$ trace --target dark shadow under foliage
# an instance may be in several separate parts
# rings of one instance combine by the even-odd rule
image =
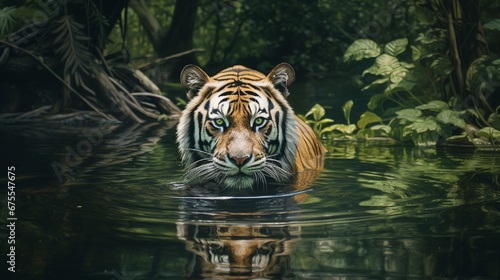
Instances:
[[[34,4],[26,3],[17,9],[28,10],[25,22],[16,31],[0,39],[0,87],[1,95],[0,119],[9,121],[22,120],[38,120],[76,123],[105,121],[110,122],[143,122],[178,115],[181,111],[169,99],[161,95],[160,89],[140,71],[127,65],[128,57],[126,50],[122,49],[116,53],[105,55],[104,50],[106,40],[116,23],[120,26],[124,35],[126,31],[126,22],[121,18],[122,10],[126,9],[128,1],[108,1],[92,0],[72,1],[60,0]]]

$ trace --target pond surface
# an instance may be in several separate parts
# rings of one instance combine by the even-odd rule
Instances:
[[[15,216],[15,276],[19,279],[180,279],[184,278],[241,279],[500,279],[500,153],[464,148],[436,148],[426,149],[376,143],[354,143],[338,142],[330,145],[323,173],[312,186],[301,193],[285,192],[268,196],[253,196],[236,199],[217,199],[211,196],[194,197],[177,184],[182,174],[175,142],[175,128],[173,123],[128,126],[78,127],[1,125],[0,130],[4,144],[0,145],[2,168],[15,167],[15,214],[11,217],[6,203],[8,192],[6,188],[0,193],[2,222]],[[7,271],[10,246],[6,243],[12,231],[1,228],[2,273],[11,279],[14,274]],[[4,185],[8,178],[4,169]],[[234,264],[230,272],[228,263]]]

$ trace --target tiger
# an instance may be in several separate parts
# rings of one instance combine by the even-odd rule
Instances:
[[[185,182],[192,185],[214,182],[227,189],[251,189],[261,185],[266,186],[271,183],[282,184],[292,183],[297,174],[309,170],[322,170],[324,162],[324,156],[327,151],[311,127],[296,115],[286,99],[290,95],[289,86],[295,81],[295,70],[287,63],[280,63],[273,68],[267,76],[260,72],[241,65],[236,65],[225,69],[211,77],[196,65],[186,65],[180,75],[181,84],[186,88],[188,101],[181,114],[177,128],[177,141],[181,160],[185,168]]]

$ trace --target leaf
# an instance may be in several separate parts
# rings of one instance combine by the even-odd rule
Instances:
[[[342,108],[343,110],[344,116],[348,124],[350,124],[350,116],[351,110],[354,104],[352,100],[348,100],[344,105]]]
[[[484,127],[478,131],[478,136],[480,136],[487,139],[496,139],[496,140],[500,139],[500,131],[492,127]]]
[[[378,69],[376,73],[376,74],[385,76],[389,75],[393,72],[395,68],[399,66],[398,63],[399,62],[397,58],[393,56],[387,54],[383,54],[379,56],[378,56],[375,62],[376,65],[377,63]]]
[[[414,68],[416,66],[412,63],[409,63],[401,61],[402,62],[399,62],[400,65],[405,68],[408,69]]]
[[[418,82],[415,78],[413,73],[408,72],[403,78],[397,85],[394,89],[397,90],[399,90],[411,92],[413,89],[418,83]]]
[[[453,72],[454,68],[454,67],[451,63],[448,57],[438,57],[432,62],[430,67],[439,75],[448,75]]]
[[[383,54],[379,56],[378,56],[376,60],[376,63],[380,66],[389,66],[394,67],[398,63],[398,59],[395,57],[387,54]]]
[[[415,62],[421,59],[422,55],[422,50],[418,47],[414,46],[410,46],[410,47],[412,51],[412,60]]]
[[[2,9],[0,9],[0,38],[3,38],[9,34],[12,30],[11,30],[14,25],[15,21],[13,17],[12,18],[12,13],[16,11],[16,7],[12,7],[8,6],[10,7],[5,7]]]
[[[463,134],[457,135],[453,135],[449,137],[446,138],[446,143],[453,144],[463,144],[461,143],[471,144],[467,133],[465,132],[461,133]]]
[[[415,7],[415,15],[419,23],[423,23],[429,25],[435,24],[434,23],[436,18],[433,11],[431,9],[417,5]]]
[[[396,56],[404,52],[405,51],[408,44],[408,39],[406,38],[400,38],[402,39],[397,39],[386,44],[384,48],[386,54],[393,56]]]
[[[385,137],[387,138],[391,130],[390,126],[384,125],[377,125],[366,129],[361,130],[355,135],[358,137],[370,138],[379,137]]]
[[[325,115],[325,111],[323,107],[319,104],[315,104],[306,114],[305,116],[306,118],[311,115],[312,115],[314,120],[317,121],[318,121]]]
[[[491,30],[500,31],[500,19],[495,19],[483,25],[483,28],[489,30]]]
[[[320,124],[324,125],[322,124],[333,123],[334,121],[335,120],[328,118],[323,118],[325,119],[321,119],[321,120],[314,123],[318,124]]]
[[[378,115],[372,112],[368,111],[367,111],[361,115],[359,120],[357,123],[358,128],[360,129],[364,129],[368,124],[372,123],[381,122],[382,120]]]
[[[428,118],[424,119],[417,119],[416,121],[409,125],[405,126],[403,132],[404,130],[403,136],[405,136],[410,134],[414,132],[419,133],[423,133],[429,131],[439,131],[440,127],[436,121],[432,118]]]
[[[323,107],[321,105],[317,104],[314,106],[315,108],[313,112],[313,119],[317,121],[318,121],[325,115],[325,111]]]
[[[321,130],[320,134],[322,134],[326,132],[331,132],[335,130],[337,130],[343,133],[344,134],[351,134],[355,131],[357,127],[353,124],[349,125],[341,124],[336,124],[327,127]]]
[[[500,114],[496,113],[493,113],[489,116],[488,121],[488,122],[492,124],[494,128],[499,129],[500,129]]]
[[[362,77],[363,77],[367,74],[378,75],[379,69],[379,65],[375,63],[373,65],[366,69],[362,72]]]
[[[88,49],[87,45],[89,38],[84,35],[83,31],[84,26],[75,21],[72,16],[63,16],[58,20],[56,22],[57,26],[52,31],[56,36],[53,44],[55,53],[62,55],[62,60],[64,64],[64,72],[73,75],[78,71],[81,71],[87,74],[89,73],[90,62],[92,62],[92,56]]]
[[[372,110],[376,109],[379,105],[385,98],[384,94],[374,94],[370,99],[367,105],[368,109]]]
[[[362,88],[362,91],[367,90],[378,85],[383,84],[389,81],[389,78],[380,78],[382,79],[378,79],[369,84]]]
[[[369,129],[377,131],[382,131],[386,134],[388,135],[391,131],[391,127],[387,125],[376,125],[374,126]]]
[[[398,120],[399,119],[404,119],[408,120],[412,122],[416,121],[422,115],[422,111],[421,111],[417,109],[404,109],[396,112]]]
[[[358,39],[349,46],[344,54],[343,61],[345,62],[353,60],[358,61],[367,58],[371,58],[379,56],[381,51],[377,43],[372,40],[368,39]]]
[[[396,67],[390,75],[390,79],[391,83],[395,84],[399,84],[408,73],[409,72],[406,68],[400,67],[397,68]]]
[[[415,107],[415,109],[424,110],[429,110],[435,112],[441,112],[441,111],[449,109],[449,105],[446,102],[438,100],[433,100],[426,104],[425,104]]]
[[[5,48],[1,54],[0,57],[0,65],[2,65],[8,60],[10,53],[10,48]]]
[[[437,116],[437,120],[444,124],[451,124],[461,128],[464,128],[466,124],[464,120],[461,116],[464,112],[455,111],[449,110],[447,109],[440,112]]]
[[[478,118],[479,120],[480,116],[480,114],[476,109],[472,109],[473,108],[465,110],[476,118]]]
[[[468,90],[473,91],[479,88],[479,87],[486,79],[485,66],[490,58],[489,56],[485,55],[483,55],[472,62],[467,71],[466,78],[466,85]]]

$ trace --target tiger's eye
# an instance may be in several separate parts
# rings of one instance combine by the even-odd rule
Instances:
[[[264,118],[260,117],[259,117],[255,119],[254,122],[255,125],[260,125],[264,122]]]
[[[218,118],[214,120],[215,124],[218,126],[222,126],[224,124],[224,120],[222,118]]]

